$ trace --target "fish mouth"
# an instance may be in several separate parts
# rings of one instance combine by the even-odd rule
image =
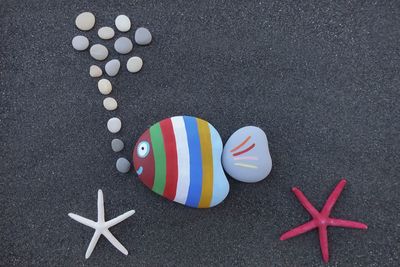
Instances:
[[[141,166],[136,170],[138,171],[136,171],[138,175],[141,175],[143,171],[143,167]]]

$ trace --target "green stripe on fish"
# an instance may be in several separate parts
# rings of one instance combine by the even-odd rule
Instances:
[[[164,148],[164,142],[162,133],[161,128],[159,122],[150,128],[150,134],[155,164],[155,173],[154,182],[152,190],[160,195],[163,195],[165,187],[166,181],[166,156]]]

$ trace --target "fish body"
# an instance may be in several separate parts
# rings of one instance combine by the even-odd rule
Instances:
[[[177,116],[162,120],[152,126],[142,134],[135,146],[133,153],[133,160],[135,169],[141,181],[154,192],[170,200],[195,208],[205,208],[212,207],[222,202],[229,193],[229,184],[223,169],[221,161],[223,146],[221,138],[218,132],[211,124],[204,120],[189,116]]]

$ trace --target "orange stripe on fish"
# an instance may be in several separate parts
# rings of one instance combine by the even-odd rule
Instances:
[[[201,196],[200,201],[198,207],[201,208],[208,208],[211,202],[213,191],[213,165],[212,148],[211,137],[208,122],[197,118],[197,123],[201,147],[202,163],[202,185]]]

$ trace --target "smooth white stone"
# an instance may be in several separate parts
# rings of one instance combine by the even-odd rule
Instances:
[[[79,35],[77,36],[75,36],[72,40],[72,45],[74,49],[78,51],[82,51],[87,49],[89,45],[89,40],[85,36]]]
[[[94,44],[90,49],[90,55],[95,59],[101,61],[107,58],[108,54],[108,50],[104,45],[98,44]]]
[[[103,27],[98,30],[98,35],[101,39],[106,40],[108,40],[114,37],[115,33],[113,29],[114,28],[108,27]]]
[[[122,124],[120,119],[115,117],[112,118],[107,121],[107,126],[108,130],[112,133],[118,133],[120,131]]]
[[[100,77],[102,74],[102,69],[96,65],[92,65],[91,67],[90,65],[90,69],[89,73],[91,77]]]
[[[118,30],[122,32],[126,32],[130,30],[131,26],[131,22],[129,18],[125,15],[119,15],[115,20],[115,24]]]
[[[107,79],[102,79],[98,81],[98,88],[101,94],[106,95],[110,94],[112,90],[112,86],[111,82]]]
[[[124,144],[122,140],[118,139],[113,139],[111,143],[111,147],[114,152],[119,152],[123,150],[124,146]]]
[[[83,12],[76,17],[75,23],[78,29],[82,30],[83,31],[87,31],[93,28],[93,27],[95,23],[95,16],[90,12]]]
[[[119,71],[120,67],[120,61],[117,59],[113,59],[106,63],[105,67],[105,71],[109,76],[113,77],[117,75]]]
[[[103,100],[103,105],[106,110],[112,111],[116,109],[118,105],[117,106],[117,102],[114,98],[110,97],[108,97]]]
[[[143,62],[141,58],[135,56],[130,58],[127,63],[127,67],[128,71],[132,73],[136,73],[136,72],[140,71],[143,65]]]

